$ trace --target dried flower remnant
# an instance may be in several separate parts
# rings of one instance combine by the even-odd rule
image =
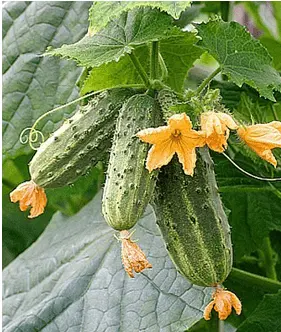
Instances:
[[[270,163],[275,167],[277,166],[277,162],[271,150],[278,147],[281,148],[281,122],[277,121],[273,121],[266,124],[259,124],[248,126],[240,126],[237,132],[240,138],[255,152],[263,159]]]
[[[222,287],[218,286],[212,296],[213,299],[206,307],[203,315],[205,320],[210,320],[210,315],[213,308],[214,308],[214,310],[218,312],[218,315],[220,320],[224,320],[231,314],[232,308],[234,308],[236,312],[237,316],[241,314],[242,306],[241,302],[235,294],[229,291],[224,290]]]
[[[47,198],[44,189],[39,186],[32,180],[23,183],[18,186],[15,190],[10,193],[10,197],[11,201],[15,203],[15,202],[19,201],[19,206],[21,211],[26,211],[30,205],[31,207],[30,213],[28,217],[33,218],[38,216],[44,212],[44,209],[47,203]]]
[[[237,125],[231,116],[225,113],[219,112],[213,112],[205,112],[201,114],[201,128],[206,134],[206,143],[210,149],[220,153],[224,151],[227,147],[227,140],[230,132],[229,129],[235,130],[239,127]]]
[[[192,123],[189,117],[184,113],[181,114],[176,114],[169,118],[168,122],[168,126],[163,126],[156,128],[150,128],[139,131],[136,135],[138,137],[143,141],[148,143],[153,144],[152,148],[149,150],[146,163],[146,167],[150,172],[153,170],[168,164],[171,160],[175,153],[178,155],[179,160],[183,167],[185,173],[192,176],[194,171],[196,160],[196,155],[195,148],[205,146],[205,132],[192,130]]]
[[[145,255],[138,245],[133,241],[131,239],[132,233],[128,233],[130,232],[126,230],[124,230],[120,232],[120,234],[119,240],[121,240],[122,244],[121,253],[123,266],[125,270],[131,278],[134,278],[133,270],[137,273],[141,272],[142,271],[147,268],[152,268],[152,266],[148,261]]]

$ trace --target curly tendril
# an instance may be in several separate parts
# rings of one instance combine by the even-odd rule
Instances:
[[[95,91],[74,100],[68,103],[55,108],[45,113],[38,118],[35,122],[32,127],[25,128],[21,133],[20,136],[20,142],[23,144],[29,143],[29,146],[34,150],[38,150],[41,144],[45,141],[44,136],[42,132],[36,129],[35,129],[37,125],[42,119],[51,114],[66,107],[70,106],[84,99],[108,90],[109,89],[100,89],[102,90]],[[140,84],[136,84],[134,85],[123,85],[117,86],[114,88],[143,88],[144,86]],[[39,142],[40,143],[38,147],[34,147],[33,143],[37,143]],[[27,131],[29,131],[29,135],[26,134]]]
[[[32,128],[26,128],[21,132],[20,137],[20,142],[21,144],[25,144],[29,143],[29,146],[34,150],[38,150],[38,149],[40,146],[45,140],[45,138],[42,132],[31,127]],[[34,146],[33,143],[39,143],[39,146],[37,147]],[[29,131],[29,133],[27,136],[27,132]]]

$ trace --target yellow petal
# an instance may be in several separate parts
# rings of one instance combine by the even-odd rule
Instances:
[[[144,129],[138,132],[136,135],[138,137],[143,141],[151,144],[155,144],[160,143],[163,141],[169,140],[170,138],[171,133],[170,129],[166,126],[162,126],[157,128],[152,128]]]
[[[23,211],[27,210],[30,205],[31,207],[30,213],[28,217],[33,218],[38,216],[44,212],[44,209],[47,203],[47,198],[44,189],[37,185],[32,181],[25,182],[19,185],[14,191],[10,193],[10,198],[13,203],[19,201],[20,210]]]
[[[214,299],[213,301],[212,301],[205,307],[204,311],[203,316],[205,320],[210,320],[211,317],[210,316],[212,310],[215,303]]]
[[[179,161],[183,166],[184,173],[191,176],[193,176],[196,163],[196,155],[195,148],[194,148],[191,150],[187,150],[182,147],[183,146],[178,146],[177,149],[176,153],[177,153],[179,160]]]
[[[220,112],[218,112],[217,115],[221,121],[223,123],[230,129],[235,130],[239,127],[238,126],[231,116],[228,114]]]
[[[274,148],[281,147],[281,133],[278,129],[279,125],[278,121],[274,121],[268,124],[258,124],[244,127],[240,127],[237,132],[241,139],[255,152],[263,159],[270,163],[275,167],[277,166],[277,162],[271,150]]]
[[[176,114],[169,118],[168,123],[168,125],[171,131],[172,132],[176,130],[179,130],[182,134],[191,130],[192,126],[192,122],[191,122],[189,117],[185,114],[187,113],[182,113],[180,114]]]
[[[267,124],[269,125],[276,129],[281,133],[281,122],[279,121],[273,121]]]
[[[163,165],[167,165],[171,160],[175,152],[174,145],[174,141],[170,140],[160,144],[155,145],[149,150],[147,158],[146,167],[151,173],[154,169],[156,169],[162,167]]]

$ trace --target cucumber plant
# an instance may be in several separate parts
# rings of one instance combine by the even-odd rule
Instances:
[[[244,299],[237,282],[263,287],[267,293],[280,288],[280,262],[273,249],[278,250],[278,241],[271,241],[269,230],[281,230],[277,222],[264,221],[258,216],[260,231],[248,247],[239,248],[238,236],[241,226],[236,226],[239,207],[235,203],[236,196],[229,198],[234,187],[247,195],[249,190],[269,191],[279,203],[278,175],[279,157],[277,149],[281,147],[281,122],[278,114],[281,86],[281,78],[264,46],[237,23],[224,21],[218,17],[205,23],[193,23],[193,29],[181,29],[180,26],[191,24],[189,18],[202,10],[201,5],[184,2],[135,2],[117,3],[95,2],[89,12],[89,31],[80,41],[55,49],[49,48],[45,55],[67,57],[86,69],[78,82],[82,96],[77,100],[88,99],[86,103],[40,146],[30,163],[31,182],[21,185],[11,193],[12,202],[20,201],[20,209],[25,210],[31,205],[31,218],[42,214],[46,204],[44,189],[67,186],[94,167],[98,161],[103,161],[106,175],[102,198],[102,213],[112,232],[121,243],[123,266],[130,277],[134,277],[134,272],[140,273],[132,284],[140,280],[155,284],[157,291],[161,293],[160,273],[153,274],[161,257],[150,255],[156,239],[144,250],[148,258],[133,239],[133,232],[143,228],[137,225],[149,203],[153,205],[162,241],[176,269],[189,283],[213,289],[213,294],[207,293],[207,300],[212,300],[199,315],[209,321],[213,308],[218,314],[218,330],[222,331],[224,322],[234,309],[239,316],[242,304],[232,290]],[[191,324],[198,319],[195,313],[185,313],[188,303],[181,308],[182,316],[163,325],[152,317],[151,324],[139,323],[135,330],[160,331],[163,327],[172,330],[192,329]],[[217,61],[209,75],[201,82],[186,75],[205,51]],[[245,102],[242,92],[248,84],[256,104],[247,103],[250,117],[239,117],[239,102]],[[226,163],[225,172],[239,170],[239,184],[231,173],[232,185],[223,185],[223,173],[220,168],[221,161]],[[118,263],[112,255],[108,261],[106,255],[98,261],[104,274],[103,280],[108,280],[107,266]],[[263,105],[270,114],[260,125],[255,116],[255,105]],[[256,153],[267,166],[261,171],[260,166],[247,164],[248,154]],[[102,255],[103,240],[107,238],[107,231],[93,228],[101,240],[93,256]],[[38,323],[26,323],[17,317],[21,329],[21,324],[35,330],[44,328]],[[236,317],[239,326],[242,332],[245,316]],[[76,250],[80,252],[92,245],[86,241]],[[251,262],[250,273],[243,270],[245,261]],[[223,80],[214,88],[215,80],[221,73]],[[18,323],[8,323],[7,331],[12,331]],[[100,318],[94,317],[96,326],[104,326]],[[184,292],[181,287],[175,291],[172,284],[171,294]],[[246,222],[255,219],[247,210]],[[225,11],[231,9],[222,5],[220,10],[225,18]],[[264,180],[260,187],[251,179]],[[229,208],[230,223],[226,214],[224,204]],[[276,220],[279,212],[272,212],[271,219]],[[129,331],[126,324],[115,329]],[[144,313],[134,309],[137,319]],[[83,322],[81,330],[90,331]],[[34,124],[30,137],[37,132]],[[98,312],[105,312],[98,303]],[[201,296],[205,298],[204,290],[200,288]],[[229,83],[233,90],[226,92]],[[194,307],[202,311],[203,305]],[[135,297],[130,303],[139,302]],[[248,306],[246,298],[245,305],[247,314]],[[91,288],[92,279],[86,289]],[[142,237],[138,240],[142,247]]]

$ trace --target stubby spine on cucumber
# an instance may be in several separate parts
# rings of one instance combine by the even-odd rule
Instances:
[[[163,236],[166,246],[171,258],[178,269],[185,277],[193,283],[202,286],[215,286],[223,282],[230,272],[232,265],[232,249],[230,233],[230,228],[222,204],[218,191],[213,168],[213,163],[209,154],[207,146],[199,149],[198,157],[195,170],[195,175],[191,177],[184,174],[178,161],[174,158],[168,166],[163,167],[159,175],[156,190],[154,205],[157,219],[157,223]]]
[[[134,90],[124,89],[114,89],[102,93],[94,98],[85,106],[80,106],[79,110],[69,119],[40,146],[30,163],[29,168],[32,180],[39,186],[45,188],[52,188],[64,186],[72,183],[79,177],[84,174],[99,161],[103,159],[108,152],[114,132],[118,113],[125,101],[134,94]]]
[[[145,161],[149,147],[148,144],[143,144],[135,135],[141,128],[153,127],[158,125],[161,117],[159,105],[153,98],[148,95],[134,95],[123,106],[118,118],[109,163],[103,197],[102,210],[107,223],[113,228],[120,231],[131,229],[142,215],[151,197],[155,185],[156,175],[156,171],[150,174],[145,167]]]

